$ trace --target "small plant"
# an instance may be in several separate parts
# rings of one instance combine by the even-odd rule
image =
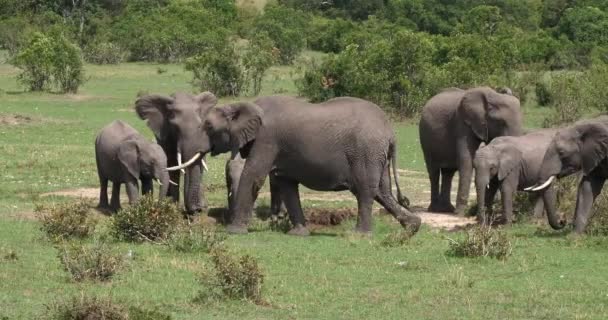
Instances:
[[[490,257],[503,260],[510,256],[512,249],[511,243],[505,233],[499,229],[494,229],[488,226],[476,226],[465,232],[465,238],[457,241],[449,238],[447,239],[450,241],[448,253],[458,257]]]
[[[168,70],[166,68],[158,67],[157,70],[157,74],[160,74],[158,75],[166,73]]]
[[[9,261],[13,261],[18,260],[18,256],[16,252],[15,251],[11,249],[7,249],[3,247],[0,247],[0,257],[4,260]]]
[[[64,245],[61,249],[58,256],[65,270],[71,274],[73,280],[78,281],[90,280],[107,281],[121,268],[123,261],[121,256],[113,253],[107,244],[100,242],[92,245],[85,245],[73,243]]]
[[[100,43],[95,43],[88,47],[86,49],[84,52],[85,60],[90,63],[102,65],[105,64],[117,64],[123,62],[126,58],[128,54],[118,45],[114,43],[110,42],[98,42]]]
[[[538,104],[541,106],[547,106],[551,104],[553,100],[553,99],[550,87],[549,89],[549,84],[541,80],[542,81],[538,81],[535,85],[535,91],[537,99]]]
[[[148,195],[143,197],[135,204],[120,211],[114,215],[113,221],[111,226],[113,235],[120,240],[140,242],[147,241],[154,242],[166,240],[176,228],[181,219],[181,215],[174,203],[167,199],[155,201],[152,196]]]
[[[213,264],[213,268],[205,270],[201,275],[199,279],[204,288],[198,293],[197,301],[206,301],[212,299],[219,299],[223,298],[249,300],[255,303],[262,303],[262,287],[264,280],[264,276],[260,268],[256,259],[248,255],[242,256],[236,256],[225,249],[220,247],[211,251],[210,256]]]
[[[280,215],[278,216],[272,216],[271,215],[269,224],[270,230],[278,232],[282,232],[285,233],[292,229],[293,227],[289,218],[287,215]]]
[[[181,252],[208,252],[213,249],[222,245],[226,238],[226,235],[212,228],[203,226],[197,228],[191,226],[187,226],[176,232],[168,239],[167,244],[174,250]]]
[[[398,247],[403,246],[409,243],[410,239],[413,237],[414,233],[409,229],[405,230],[401,230],[392,232],[387,235],[380,243],[381,246],[386,247]]]
[[[128,312],[122,305],[116,303],[109,298],[101,298],[88,296],[84,294],[66,301],[65,300],[61,300],[51,305],[47,305],[45,315],[41,318],[53,320],[95,319],[106,320],[125,320],[130,319]]]
[[[63,203],[48,207],[42,206],[38,206],[34,209],[39,215],[42,225],[41,230],[45,232],[50,239],[55,241],[70,238],[84,238],[90,236],[94,231],[96,226],[97,220],[89,216],[89,205],[84,199],[78,202],[68,203]]]

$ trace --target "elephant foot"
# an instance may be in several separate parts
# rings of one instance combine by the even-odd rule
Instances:
[[[431,205],[429,206],[427,211],[431,212],[444,213],[451,213],[455,212],[455,207],[450,203],[443,204],[439,203],[431,203]]]
[[[357,233],[367,235],[371,235],[372,231],[370,226],[361,226],[357,225],[354,230]]]
[[[408,231],[412,232],[412,234],[414,234],[418,232],[421,225],[421,218],[415,215],[408,215],[400,217],[399,216],[398,220],[403,228]]]
[[[452,212],[456,215],[461,216],[465,216],[467,212],[467,205],[457,205],[454,211]]]
[[[246,225],[242,224],[237,224],[231,223],[233,224],[229,224],[226,228],[226,231],[231,234],[247,234],[248,232]]]
[[[300,224],[297,225],[289,231],[287,233],[288,235],[299,236],[309,236],[310,234],[309,230],[304,226]]]

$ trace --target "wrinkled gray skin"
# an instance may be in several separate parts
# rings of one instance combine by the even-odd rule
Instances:
[[[135,104],[136,111],[141,119],[147,120],[147,124],[154,133],[158,143],[163,149],[167,155],[169,168],[178,165],[177,154],[180,150],[184,163],[192,158],[198,150],[209,149],[208,140],[205,132],[200,129],[209,110],[217,104],[217,99],[211,92],[205,92],[195,96],[185,93],[176,93],[172,96],[152,95],[146,95],[139,98]],[[201,196],[202,164],[200,159],[185,170],[184,185],[184,202],[187,213],[192,214],[199,212],[205,207]],[[179,201],[179,185],[170,185],[168,192],[175,202]],[[180,180],[180,171],[171,171],[170,176],[172,181],[179,184]]]
[[[574,231],[578,234],[583,233],[589,221],[593,203],[599,194],[608,175],[608,130],[608,116],[602,116],[589,120],[581,120],[570,126],[559,130],[549,146],[543,160],[539,175],[538,185],[541,186],[552,177],[561,178],[582,170],[583,176],[579,185],[574,220]]]
[[[355,98],[336,98],[320,104],[312,104],[290,97],[273,96],[260,98],[253,103],[236,103],[213,109],[206,118],[204,129],[210,139],[210,148],[199,150],[204,153],[209,152],[213,155],[238,150],[246,160],[240,179],[236,199],[234,220],[228,225],[227,230],[232,233],[246,233],[255,197],[268,174],[273,175],[294,227],[289,233],[295,235],[308,235],[300,202],[298,187],[301,184],[313,190],[328,191],[350,190],[357,198],[359,212],[356,230],[363,232],[372,232],[371,210],[374,200],[380,203],[404,226],[416,231],[420,224],[420,218],[412,214],[392,196],[390,185],[389,162],[393,168],[393,175],[396,176],[395,160],[396,154],[394,133],[383,111],[371,102]],[[400,203],[406,202],[397,187]]]
[[[473,170],[473,160],[476,151],[481,142],[489,143],[493,139],[500,136],[518,136],[522,134],[522,117],[519,100],[510,94],[501,94],[488,87],[481,87],[468,90],[463,90],[455,88],[448,89],[431,98],[424,106],[419,126],[420,141],[423,152],[431,186],[431,203],[428,210],[434,212],[456,212],[460,214],[464,213],[467,205]],[[452,179],[457,170],[460,176],[455,209],[451,203],[450,198]],[[511,93],[506,88],[504,92]],[[441,186],[439,182],[441,176]]]
[[[169,175],[166,170],[167,160],[164,152],[158,144],[148,141],[133,128],[124,122],[117,120],[104,127],[97,136],[95,144],[96,161],[100,183],[100,201],[98,207],[102,209],[109,209],[113,211],[120,209],[120,202],[119,197],[121,184],[125,183],[130,205],[138,200],[139,180],[141,180],[143,195],[153,191],[152,179],[158,179],[161,184],[158,198],[162,198],[166,195],[169,185]],[[108,181],[112,181],[112,193],[111,204],[108,203],[108,197],[107,193]]]
[[[484,225],[488,223],[486,213],[486,209],[490,212],[496,191],[500,188],[504,213],[505,223],[510,224],[513,220],[513,196],[516,191],[532,186],[537,182],[544,155],[557,131],[556,129],[544,129],[529,133],[519,137],[507,136],[495,138],[486,146],[482,146],[477,150],[473,164],[475,171],[475,182],[477,194],[478,212],[478,220]],[[556,201],[556,191],[552,186],[541,191],[532,192],[535,203],[534,216],[541,219],[543,213],[543,209],[547,211],[550,225],[555,228],[561,228],[566,223],[561,219],[556,219],[555,205]]]
[[[234,211],[240,178],[245,165],[246,159],[243,158],[238,151],[237,153],[232,154],[230,159],[226,163],[225,171],[226,183],[228,194],[228,215],[224,217],[224,220],[227,224],[231,222],[234,216]],[[270,207],[271,214],[271,218],[277,220],[281,212],[285,212],[286,210],[281,200],[277,185],[274,177],[270,174],[270,180],[271,208]],[[257,198],[257,193],[254,197]]]

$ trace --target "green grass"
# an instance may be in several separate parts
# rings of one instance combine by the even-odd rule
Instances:
[[[31,219],[34,204],[68,200],[64,197],[41,197],[40,193],[80,187],[98,188],[92,144],[97,132],[105,123],[122,118],[150,138],[152,134],[132,110],[136,94],[140,90],[168,94],[178,90],[191,91],[190,77],[179,65],[162,65],[168,72],[158,75],[156,64],[124,64],[117,66],[86,66],[89,80],[78,95],[61,95],[45,93],[23,93],[15,81],[16,69],[0,64],[0,115],[17,114],[32,117],[31,123],[0,126],[0,253],[14,251],[18,259],[0,259],[0,319],[32,319],[44,312],[46,304],[84,292],[112,296],[115,301],[170,313],[176,319],[446,319],[603,319],[608,312],[608,262],[607,241],[594,237],[576,239],[551,232],[536,232],[536,226],[518,225],[507,231],[513,244],[513,255],[504,262],[491,259],[469,259],[447,256],[448,238],[462,237],[461,233],[436,232],[425,227],[405,246],[394,248],[381,247],[380,242],[390,233],[400,228],[388,215],[376,216],[373,238],[365,238],[351,234],[354,221],[350,220],[338,227],[318,229],[311,238],[296,238],[268,230],[267,223],[259,221],[257,231],[245,236],[230,236],[225,244],[240,253],[256,256],[266,276],[264,294],[269,306],[227,301],[203,305],[193,302],[199,289],[196,278],[203,264],[209,262],[207,255],[174,252],[165,247],[147,244],[112,243],[113,249],[125,255],[131,249],[134,255],[127,267],[107,284],[73,283],[62,269],[55,249],[45,240],[37,222]],[[399,138],[399,168],[416,171],[402,174],[401,185],[414,203],[428,200],[426,176],[415,122],[394,124]],[[211,207],[225,207],[224,156],[209,159],[210,173],[204,178]],[[291,68],[273,68],[266,80],[263,94],[294,93]],[[305,200],[305,211],[317,207],[355,207],[355,200],[346,193],[340,193],[340,201]],[[532,127],[542,117],[544,110],[526,106]],[[305,197],[327,195],[304,190]],[[259,203],[268,205],[268,197],[263,197]],[[95,232],[104,233],[103,225]]]

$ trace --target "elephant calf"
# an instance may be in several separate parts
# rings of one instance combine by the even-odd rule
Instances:
[[[125,183],[130,205],[138,199],[138,180],[141,180],[143,195],[153,191],[152,179],[159,181],[161,188],[158,198],[163,198],[167,193],[170,180],[168,172],[166,171],[167,163],[166,155],[158,144],[148,141],[133,128],[124,122],[117,120],[104,127],[97,136],[95,144],[96,161],[100,183],[100,199],[98,207],[104,209],[110,209],[116,212],[120,207],[119,195],[121,184]],[[109,206],[107,192],[108,180],[112,182],[112,194],[111,203]]]
[[[545,129],[532,132],[519,137],[507,136],[495,138],[486,146],[482,146],[477,150],[473,163],[475,170],[475,183],[477,192],[478,210],[478,218],[481,224],[488,223],[485,212],[486,208],[490,209],[496,192],[500,187],[503,204],[505,223],[512,223],[513,194],[518,190],[523,190],[533,185],[537,182],[544,155],[556,133],[556,129]],[[543,205],[546,211],[550,225],[555,228],[561,228],[565,223],[555,215],[556,191],[552,188],[548,188],[534,194],[536,199],[535,216],[542,217]]]

